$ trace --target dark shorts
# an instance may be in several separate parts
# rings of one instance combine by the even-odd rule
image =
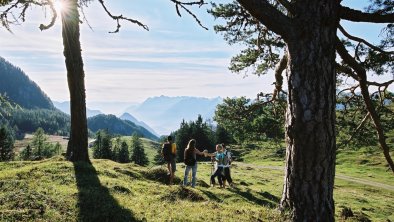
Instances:
[[[166,162],[171,164],[172,172],[175,172],[176,170],[176,164],[175,157],[171,158],[169,159],[171,160],[166,160]]]

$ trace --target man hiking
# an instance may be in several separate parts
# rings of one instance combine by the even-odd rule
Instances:
[[[174,174],[176,170],[176,144],[172,142],[173,140],[172,136],[168,136],[167,138],[167,142],[164,143],[162,147],[162,154],[163,158],[167,164],[169,179],[169,185],[172,185],[173,183]]]

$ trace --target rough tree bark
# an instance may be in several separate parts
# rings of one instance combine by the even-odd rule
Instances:
[[[294,4],[298,14],[293,15],[296,24],[303,24],[298,27],[299,33],[296,41],[287,41],[287,48],[289,55],[289,66],[287,70],[288,88],[288,106],[286,114],[286,140],[287,144],[286,159],[286,171],[283,194],[281,201],[281,207],[291,209],[293,221],[334,221],[334,210],[333,191],[335,171],[335,152],[336,148],[335,125],[335,92],[336,88],[335,59],[335,51],[336,31],[339,20],[339,1],[325,0],[321,1],[312,0],[305,2]]]
[[[67,72],[67,76],[70,95],[70,102],[71,124],[70,138],[67,149],[67,158],[71,161],[82,161],[89,162],[88,149],[88,139],[86,108],[86,99],[84,79],[85,76],[83,68],[83,63],[81,51],[80,38],[79,16],[77,0],[72,0],[67,2],[67,10],[62,10],[62,33],[64,49],[64,53]]]
[[[272,7],[267,0],[237,0],[240,4],[269,29],[282,36],[287,45],[288,61],[287,73],[288,89],[288,106],[286,116],[286,137],[287,147],[286,156],[287,160],[283,193],[281,201],[281,208],[290,210],[293,221],[334,221],[334,210],[333,191],[335,171],[335,152],[336,148],[335,125],[335,52],[336,32],[339,22],[340,0],[321,0],[289,1],[285,6],[292,14],[287,16]]]

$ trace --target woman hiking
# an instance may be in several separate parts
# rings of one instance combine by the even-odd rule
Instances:
[[[199,151],[196,147],[196,141],[195,139],[191,139],[188,144],[187,147],[184,152],[184,161],[186,165],[184,174],[184,178],[183,185],[186,186],[188,182],[188,176],[191,169],[192,171],[192,186],[194,189],[196,182],[197,164],[196,155],[204,155],[208,152],[205,149],[203,152]]]

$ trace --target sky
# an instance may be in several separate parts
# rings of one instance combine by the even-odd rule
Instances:
[[[240,46],[230,46],[223,40],[222,36],[214,32],[213,25],[218,23],[206,11],[210,4],[200,8],[196,7],[190,8],[209,30],[205,30],[198,25],[193,18],[181,10],[182,17],[177,16],[174,4],[167,0],[135,0],[131,3],[127,0],[117,0],[115,1],[105,1],[110,11],[115,15],[121,14],[140,21],[149,26],[149,32],[134,24],[123,22],[120,32],[115,34],[107,33],[115,29],[116,23],[107,16],[97,1],[93,1],[84,11],[86,19],[81,26],[81,41],[84,64],[88,108],[101,108],[93,107],[101,102],[131,104],[140,103],[149,97],[164,95],[168,96],[225,97],[244,96],[254,99],[259,92],[272,93],[274,79],[272,74],[259,77],[246,73],[236,74],[229,71],[228,66],[232,57],[240,51]],[[43,23],[47,24],[50,19],[49,13],[37,8],[28,10],[26,22],[20,25],[12,26],[12,34],[0,27],[0,55],[23,70],[54,101],[65,101],[69,100],[61,34],[60,19],[50,30],[42,31],[38,29],[39,24]],[[380,27],[369,27],[370,32],[366,32],[364,24],[343,24],[355,34],[374,40]],[[344,4],[361,9],[363,0],[345,0]],[[216,2],[231,2],[227,0],[221,0]]]

